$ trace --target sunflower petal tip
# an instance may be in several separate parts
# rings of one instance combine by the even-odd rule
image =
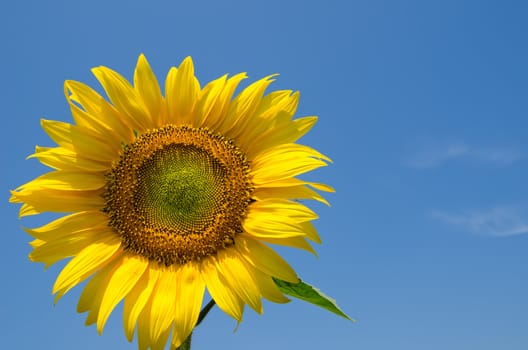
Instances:
[[[97,67],[92,67],[90,70],[95,77],[99,80],[100,77],[104,75],[104,69],[107,67],[103,66],[95,66]]]
[[[130,334],[127,332],[125,332],[125,336],[129,343],[130,341],[130,344],[133,340],[133,334],[134,333]]]
[[[144,53],[140,53],[138,57],[138,58],[136,66],[146,66],[150,67],[150,66],[146,57]]]
[[[323,198],[319,200],[320,202],[324,204],[328,207],[332,207],[331,206],[330,202]]]
[[[75,83],[74,82],[73,80],[65,80],[63,85],[64,87],[64,93],[67,98],[69,98],[71,95],[72,94],[71,89],[71,85]]]
[[[17,191],[15,190],[10,190],[11,197],[10,195],[9,202],[12,203],[19,203],[20,201],[17,197],[17,195],[16,197]]]
[[[193,60],[191,56],[186,56],[182,61],[180,64],[179,69],[187,69],[194,74],[194,64]]]
[[[100,324],[98,321],[97,326],[97,332],[99,336],[101,336],[103,332],[104,328],[104,324]]]
[[[54,307],[58,302],[58,301],[62,298],[63,294],[62,292],[56,293],[58,292],[52,292],[52,294],[58,293],[55,296],[53,303]]]
[[[238,331],[239,327],[242,322],[242,319],[238,320],[237,319],[237,323],[234,329],[233,328],[233,333],[236,333]]]

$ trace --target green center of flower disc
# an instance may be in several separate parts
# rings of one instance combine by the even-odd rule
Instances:
[[[152,130],[140,136],[132,143],[126,146],[119,161],[108,175],[108,180],[104,195],[106,202],[105,210],[110,218],[110,224],[122,238],[125,249],[166,265],[181,264],[191,260],[199,260],[233,244],[235,236],[242,231],[242,224],[251,196],[252,190],[249,178],[249,165],[243,153],[230,141],[219,135],[211,133],[207,129],[168,125],[163,128]]]
[[[143,163],[138,172],[139,176],[138,191],[136,192],[137,202],[148,219],[153,222],[160,222],[169,227],[179,227],[183,233],[192,232],[194,228],[203,226],[204,222],[210,221],[215,214],[219,214],[222,202],[226,199],[223,190],[223,184],[227,171],[220,161],[211,156],[204,150],[193,145],[176,145],[172,144],[156,152]]]

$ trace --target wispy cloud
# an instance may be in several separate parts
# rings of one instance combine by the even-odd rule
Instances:
[[[485,211],[471,211],[459,213],[453,213],[437,210],[431,212],[432,217],[456,226],[473,233],[500,237],[516,235],[528,233],[528,212],[525,208],[507,207],[496,207]]]
[[[440,166],[450,161],[458,159],[465,159],[498,165],[509,165],[519,160],[523,157],[522,153],[517,150],[510,148],[481,148],[473,147],[464,143],[453,143],[443,147],[425,149],[413,155],[407,159],[405,163],[411,167],[420,168],[432,168]]]

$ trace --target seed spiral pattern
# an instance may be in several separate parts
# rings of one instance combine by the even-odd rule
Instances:
[[[161,128],[148,131],[126,146],[121,157],[108,174],[104,196],[106,203],[104,210],[110,217],[109,223],[121,237],[125,249],[165,265],[182,264],[192,260],[197,261],[235,243],[234,239],[242,230],[242,223],[251,199],[252,189],[249,177],[249,163],[245,156],[233,142],[204,128],[168,125]]]

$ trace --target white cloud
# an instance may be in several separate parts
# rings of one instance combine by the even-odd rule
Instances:
[[[452,225],[458,226],[473,233],[494,236],[498,236],[502,237],[528,233],[528,211],[520,208],[510,207],[496,207],[486,211],[475,211],[459,213],[450,213],[443,211],[436,210],[431,213],[433,217]]]
[[[446,146],[432,149],[427,149],[419,152],[407,159],[406,164],[412,167],[419,168],[432,168],[440,166],[450,161],[457,159],[464,159],[471,160],[498,165],[508,165],[520,160],[523,156],[519,151],[509,148],[476,148],[463,143],[453,143]]]

